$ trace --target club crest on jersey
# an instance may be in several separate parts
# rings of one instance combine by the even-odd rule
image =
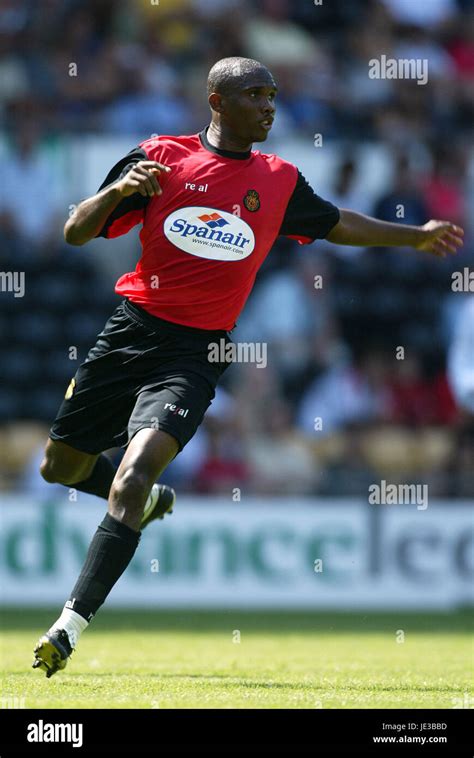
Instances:
[[[259,211],[260,206],[260,202],[259,195],[257,191],[249,188],[246,195],[243,200],[244,205],[247,210],[251,212]]]
[[[164,234],[168,240],[182,251],[202,258],[225,261],[235,261],[244,259],[252,253],[255,247],[255,235],[249,224],[239,217],[226,211],[213,208],[192,206],[179,209],[171,213],[164,221]]]

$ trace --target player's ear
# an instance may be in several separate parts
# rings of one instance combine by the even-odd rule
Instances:
[[[221,113],[223,112],[223,106],[222,95],[218,93],[211,93],[209,96],[208,101],[211,108],[214,111]]]

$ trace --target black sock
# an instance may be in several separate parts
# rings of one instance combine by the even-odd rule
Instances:
[[[110,489],[117,470],[111,460],[105,455],[101,454],[98,458],[91,474],[88,479],[67,486],[77,490],[98,496],[108,500]]]
[[[92,539],[85,562],[67,605],[86,619],[90,621],[105,600],[112,588],[132,559],[139,542],[141,533],[136,532],[107,513]]]

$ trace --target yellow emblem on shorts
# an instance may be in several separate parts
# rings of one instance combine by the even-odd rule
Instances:
[[[70,383],[66,391],[65,395],[65,399],[69,399],[72,397],[76,384],[75,378],[73,378]]]

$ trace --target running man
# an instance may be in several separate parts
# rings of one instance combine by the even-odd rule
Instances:
[[[250,292],[259,268],[280,234],[307,245],[317,239],[355,246],[408,246],[442,257],[455,252],[462,243],[463,230],[449,222],[431,221],[420,227],[383,222],[333,205],[317,196],[296,167],[276,155],[251,150],[254,142],[265,142],[275,117],[276,82],[267,68],[256,60],[226,57],[215,64],[208,76],[208,100],[212,115],[211,124],[198,135],[153,137],[142,142],[114,166],[95,195],[81,202],[64,227],[66,242],[80,246],[97,237],[115,238],[141,223],[142,254],[135,271],[122,275],[115,288],[123,298],[70,384],[50,432],[40,472],[47,482],[57,482],[108,499],[108,510],[92,540],[82,570],[59,618],[36,645],[34,666],[45,670],[47,678],[64,668],[81,635],[131,561],[139,542],[142,528],[171,510],[175,492],[154,482],[195,433],[214,396],[216,384],[228,364],[208,360],[210,343],[226,344]],[[116,445],[126,449],[117,471],[103,452]]]

